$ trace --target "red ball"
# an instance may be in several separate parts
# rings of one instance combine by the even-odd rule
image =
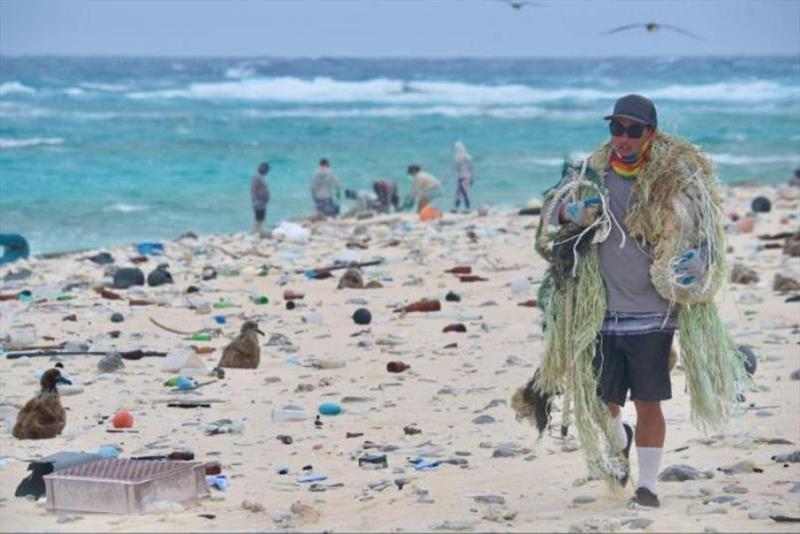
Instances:
[[[123,410],[115,414],[112,421],[114,428],[132,428],[134,419],[131,413]]]
[[[753,218],[745,217],[747,218],[740,219],[737,224],[738,231],[741,233],[749,233],[753,232],[755,222]]]

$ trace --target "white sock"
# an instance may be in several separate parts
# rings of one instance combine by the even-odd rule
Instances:
[[[649,447],[637,447],[638,462],[639,468],[639,476],[638,487],[645,487],[655,494],[657,476],[659,471],[663,453],[663,448]]]
[[[612,423],[613,436],[615,440],[616,444],[619,449],[624,449],[627,445],[627,435],[624,428],[622,420],[622,411],[620,410],[616,417],[613,418]]]

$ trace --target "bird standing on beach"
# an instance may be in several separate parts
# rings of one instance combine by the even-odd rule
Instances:
[[[69,380],[61,376],[59,369],[53,368],[45,372],[40,379],[41,391],[33,398],[27,402],[17,416],[16,422],[12,430],[12,435],[18,439],[50,439],[60,434],[65,426],[66,422],[66,413],[60,401],[60,396],[57,389],[57,384],[72,384]]]
[[[257,321],[247,320],[242,326],[239,335],[224,349],[222,357],[218,363],[218,367],[227,368],[238,368],[253,369],[257,368],[260,362],[260,346],[258,338],[258,334],[265,335],[258,327]]]
[[[662,29],[667,29],[672,30],[698,40],[703,41],[702,38],[695,34],[686,30],[673,25],[665,24],[661,24],[653,22],[647,23],[637,23],[624,25],[605,32],[604,35],[607,35],[636,28],[645,28],[648,33],[654,33],[659,31]]]

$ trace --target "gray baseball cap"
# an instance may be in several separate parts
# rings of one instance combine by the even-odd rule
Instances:
[[[604,117],[605,121],[618,117],[630,119],[650,126],[656,129],[657,125],[657,119],[656,108],[652,101],[640,95],[634,94],[630,94],[620,98],[616,101],[612,114]]]

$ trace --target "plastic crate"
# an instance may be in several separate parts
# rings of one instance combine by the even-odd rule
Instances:
[[[44,476],[47,498],[47,510],[58,512],[66,511],[129,514],[145,513],[152,503],[159,501],[178,502],[185,506],[196,505],[199,499],[208,495],[203,462],[148,460],[106,459],[61,470]]]

